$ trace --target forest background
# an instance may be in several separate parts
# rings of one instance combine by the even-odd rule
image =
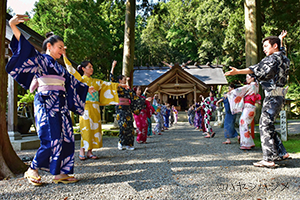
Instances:
[[[182,63],[190,60],[204,66],[207,62],[224,65],[224,71],[228,71],[230,66],[241,68],[247,68],[245,58],[245,31],[244,0],[233,1],[229,0],[175,0],[154,2],[145,0],[138,0],[137,5],[135,35],[135,51],[134,66],[162,66],[161,60],[171,63]],[[34,14],[31,20],[25,24],[43,36],[50,31],[63,37],[67,48],[68,57],[78,63],[84,60],[91,60],[94,66],[94,76],[107,81],[113,59],[119,61],[114,74],[121,74],[124,38],[125,8],[125,1],[113,0],[102,1],[96,0],[39,0],[34,7]],[[300,41],[300,4],[299,0],[264,0],[259,2],[261,9],[260,15],[262,24],[261,28],[262,38],[272,35],[279,35],[282,30],[288,30],[288,35],[284,42],[288,58],[291,60],[289,82],[290,88],[287,97],[294,100],[294,112],[300,115]],[[244,82],[245,76],[228,77],[228,82]],[[12,14],[14,10],[7,9]]]

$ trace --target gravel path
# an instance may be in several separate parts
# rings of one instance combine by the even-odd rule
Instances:
[[[214,138],[204,138],[200,132],[195,130],[186,123],[179,123],[160,136],[156,135],[148,139],[148,144],[135,144],[136,151],[121,151],[117,150],[118,137],[108,137],[103,140],[104,147],[93,152],[101,159],[81,161],[78,158],[79,141],[76,141],[75,176],[81,181],[73,184],[57,184],[52,183],[53,176],[46,172],[41,171],[42,181],[46,183],[40,187],[31,186],[21,175],[9,180],[0,181],[0,199],[110,199],[138,199],[196,199],[300,199],[300,154],[291,154],[293,160],[279,162],[279,167],[275,169],[253,167],[252,163],[262,158],[261,149],[257,148],[250,151],[240,150],[236,139],[229,145],[223,145],[224,138],[222,129],[214,127],[216,134]],[[26,150],[17,152],[21,158],[34,155],[36,150]]]

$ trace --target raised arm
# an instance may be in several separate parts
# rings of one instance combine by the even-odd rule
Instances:
[[[286,36],[287,35],[287,31],[285,30],[284,29],[278,37],[280,39],[281,43],[281,47],[283,47],[283,40]]]
[[[172,68],[172,65],[169,64],[164,61],[161,61],[161,62],[171,68]]]
[[[18,41],[19,41],[21,34],[20,30],[17,27],[17,25],[20,23],[24,23],[22,22],[27,21],[29,20],[28,15],[22,15],[18,14],[14,16],[10,19],[9,24],[14,34],[14,35]]]
[[[146,87],[144,91],[143,96],[146,96],[146,93],[148,89],[148,87]]]
[[[112,63],[112,65],[111,72],[109,73],[113,74],[114,73],[114,69],[117,63],[117,61],[115,59]]]
[[[188,64],[192,62],[190,59],[189,61],[188,61],[181,66],[182,67],[184,67]]]
[[[66,68],[70,74],[71,74],[78,80],[82,82],[82,77],[78,71],[77,73],[77,70],[73,68],[72,64],[71,63],[68,59],[66,55],[66,51],[65,53],[64,51],[63,58]]]

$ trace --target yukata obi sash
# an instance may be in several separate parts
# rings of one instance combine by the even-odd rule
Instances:
[[[130,105],[130,99],[126,98],[119,98],[119,104],[117,105]]]
[[[55,75],[45,75],[38,78],[34,78],[30,86],[30,92],[32,92],[36,89],[38,89],[38,92],[53,90],[59,91],[65,91],[65,78],[61,76]]]

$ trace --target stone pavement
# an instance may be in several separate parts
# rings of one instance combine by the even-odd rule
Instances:
[[[221,144],[224,140],[223,129],[214,127],[216,134],[214,138],[204,138],[201,133],[185,123],[179,123],[160,136],[156,135],[148,139],[146,144],[135,144],[136,150],[132,151],[121,151],[117,150],[118,137],[104,137],[103,142],[104,148],[93,150],[101,159],[81,161],[78,158],[79,141],[76,141],[75,166],[75,176],[81,181],[73,184],[57,184],[52,183],[53,176],[44,171],[40,172],[44,186],[38,187],[31,186],[21,175],[8,180],[0,181],[0,199],[110,199],[138,199],[170,199],[174,200],[185,199],[299,199],[300,191],[300,155],[291,153],[293,160],[282,161],[277,169],[259,168],[254,167],[252,163],[261,159],[262,155],[260,147],[249,151],[240,150],[236,139],[232,139],[232,144],[228,145]],[[33,156],[36,150],[17,151],[19,157]]]

